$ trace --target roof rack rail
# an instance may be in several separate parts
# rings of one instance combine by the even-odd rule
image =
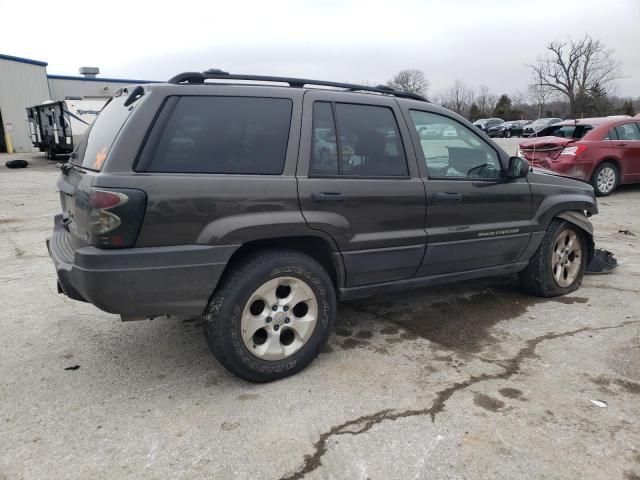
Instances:
[[[399,91],[385,85],[372,86],[317,80],[298,78],[270,76],[237,74],[233,74],[217,69],[210,69],[204,72],[184,72],[173,77],[167,82],[173,84],[204,84],[206,79],[236,80],[285,83],[292,87],[302,88],[306,85],[314,85],[345,89],[351,91],[361,91],[378,93],[428,102],[426,98],[420,95]]]

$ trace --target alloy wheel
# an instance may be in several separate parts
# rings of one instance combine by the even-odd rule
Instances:
[[[552,274],[559,287],[568,287],[575,281],[580,271],[582,260],[582,245],[579,236],[571,229],[565,229],[560,233],[556,239],[552,253]]]
[[[244,308],[241,319],[241,335],[245,346],[253,355],[263,360],[275,361],[284,359],[295,353],[305,345],[312,335],[318,319],[318,303],[312,288],[304,281],[294,277],[279,277],[267,281],[252,293]]]
[[[598,188],[599,191],[604,194],[610,193],[613,189],[615,185],[616,181],[616,172],[612,167],[606,166],[600,170],[596,179]]]

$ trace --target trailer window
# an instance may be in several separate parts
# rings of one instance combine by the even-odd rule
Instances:
[[[111,147],[114,141],[127,119],[131,112],[124,104],[127,98],[126,94],[121,96],[113,98],[102,110],[97,117],[95,121],[87,131],[77,148],[75,157],[71,161],[76,164],[88,169],[95,170],[101,170]]]

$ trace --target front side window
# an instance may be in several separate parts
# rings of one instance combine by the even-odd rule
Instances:
[[[501,166],[497,152],[471,130],[454,120],[444,116],[423,111],[411,110],[411,115],[415,128],[419,135],[423,155],[430,178],[462,179],[471,178],[482,178],[491,179],[501,177]],[[420,129],[429,128],[433,131],[438,131],[439,135],[428,136],[420,135]]]
[[[313,130],[310,175],[338,175],[367,177],[408,176],[407,162],[398,127],[393,111],[387,107],[365,105],[322,102],[315,102],[313,113]]]
[[[243,97],[184,96],[180,98],[165,122],[153,127],[162,129],[158,142],[153,146],[151,154],[142,158],[137,170],[155,172],[241,174],[281,174],[284,167],[291,119],[292,101],[288,99]]]

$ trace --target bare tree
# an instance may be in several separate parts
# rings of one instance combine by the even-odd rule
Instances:
[[[408,93],[426,96],[430,84],[421,70],[415,69],[408,69],[398,72],[393,78],[387,82],[387,85],[395,89]]]
[[[544,87],[565,95],[568,99],[572,116],[575,118],[583,107],[582,102],[588,97],[600,98],[609,92],[615,80],[621,78],[620,64],[612,57],[613,51],[605,48],[603,43],[587,35],[579,41],[570,40],[564,41],[557,40],[548,44],[546,56],[539,57],[536,65],[530,65],[534,79],[533,84],[540,88]]]
[[[473,91],[460,80],[456,80],[453,86],[444,92],[441,98],[441,102],[443,106],[461,115],[466,115],[474,98]]]
[[[529,103],[531,98],[529,92],[517,91],[511,96],[512,100],[513,110],[515,113],[515,115],[518,119],[531,118],[538,114],[538,106],[536,105],[533,106]]]
[[[561,94],[557,89],[546,84],[544,77],[542,77],[540,71],[534,70],[532,74],[531,82],[528,87],[528,97],[530,101],[536,108],[536,114],[537,118],[542,117],[548,102]]]
[[[487,117],[491,115],[491,113],[495,106],[497,101],[497,96],[491,93],[489,89],[486,85],[481,85],[479,89],[478,93],[475,98],[475,102],[480,110],[480,115],[483,117]]]

